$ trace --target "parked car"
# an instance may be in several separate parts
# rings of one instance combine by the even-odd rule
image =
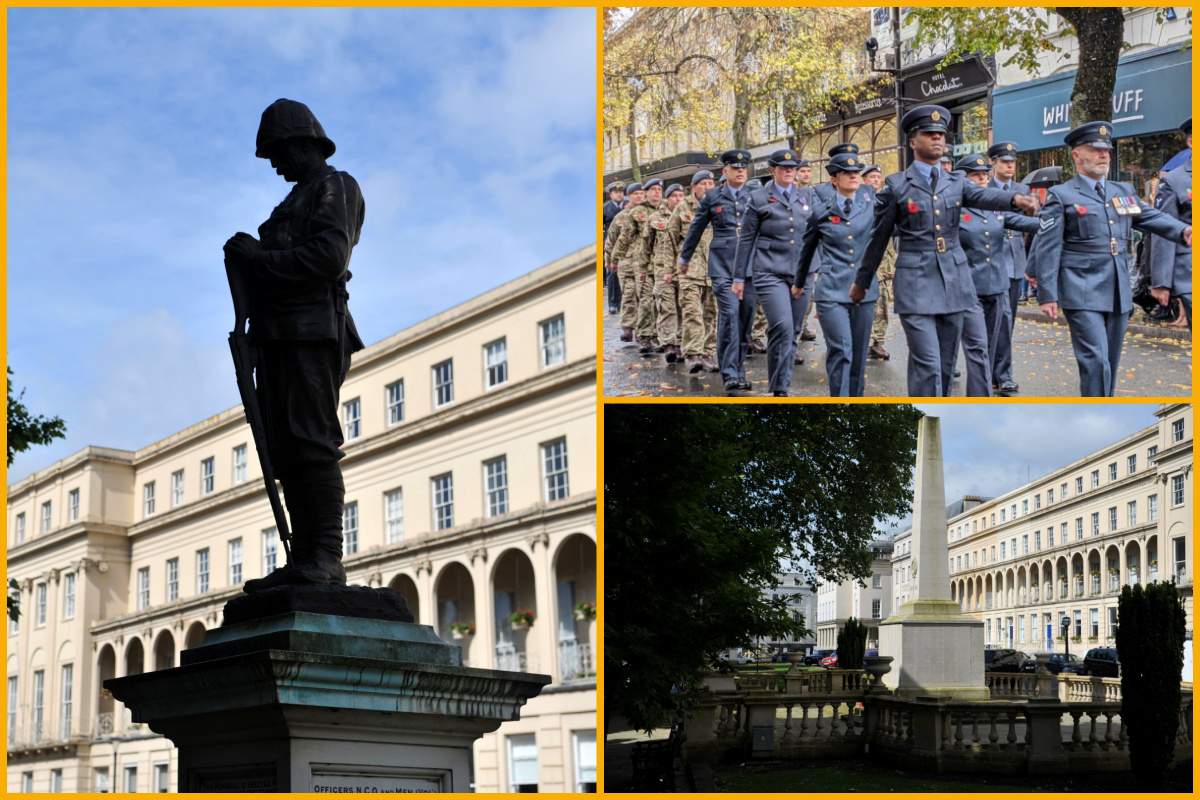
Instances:
[[[1121,678],[1121,668],[1119,658],[1115,648],[1105,647],[1103,648],[1093,648],[1086,653],[1083,659],[1083,665],[1080,674],[1087,676]]]
[[[869,657],[874,657],[879,655],[879,651],[876,649],[867,649],[864,654],[864,660],[863,664],[864,670],[867,665],[865,659]]]
[[[1014,673],[1022,671],[1022,663],[1031,657],[1014,649],[998,648],[996,649],[984,649],[984,664],[985,672]]]
[[[1071,673],[1080,673],[1083,668],[1083,661],[1079,656],[1073,653],[1069,655],[1058,653],[1053,653],[1050,657],[1047,668],[1052,674]]]
[[[836,652],[836,650],[830,649],[815,650],[805,656],[802,663],[807,666],[819,666],[822,659]]]
[[[819,664],[821,667],[830,668],[837,667],[838,663],[837,651],[831,651],[831,654],[821,659]]]

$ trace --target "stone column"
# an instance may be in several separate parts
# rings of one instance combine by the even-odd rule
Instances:
[[[1066,707],[1055,698],[1032,698],[1027,701],[1026,713],[1027,723],[1030,727],[1031,740],[1028,767],[1030,773],[1040,774],[1047,773],[1066,773],[1068,768],[1067,758],[1062,746],[1060,719]]]

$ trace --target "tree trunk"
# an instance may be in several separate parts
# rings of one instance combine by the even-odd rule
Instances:
[[[1123,40],[1124,15],[1120,7],[1060,7],[1055,10],[1074,27],[1079,44],[1079,61],[1071,97],[1070,126],[1074,128],[1091,121],[1112,120],[1112,97]],[[1077,175],[1073,158],[1063,165],[1062,181],[1066,182]]]
[[[629,151],[632,173],[632,181],[639,182],[641,178],[637,141],[635,114],[631,112],[629,120]]]

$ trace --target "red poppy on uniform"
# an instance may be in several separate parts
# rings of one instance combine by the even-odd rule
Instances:
[[[665,228],[665,223],[660,222],[657,227],[661,229]]]
[[[644,219],[644,215],[638,215],[637,218],[638,221],[643,221]]]
[[[970,214],[965,212],[962,216],[962,220],[966,222],[970,222],[972,218]]]
[[[908,205],[907,209],[909,213],[916,213],[919,211],[919,207],[916,203],[910,202]]]
[[[834,216],[830,218],[830,220],[835,225],[840,223],[842,219],[838,216]]]
[[[715,213],[721,213],[723,208],[722,206],[717,206],[715,209]]]
[[[689,221],[693,218],[689,215],[683,215],[684,222],[685,221]]]
[[[769,202],[772,203],[776,203],[778,202],[776,198],[769,198]]]
[[[1084,206],[1076,204],[1074,205],[1076,212],[1080,215],[1085,215],[1088,213],[1088,209]]]

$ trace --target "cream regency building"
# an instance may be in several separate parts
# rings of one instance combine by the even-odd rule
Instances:
[[[1157,423],[1006,494],[981,503],[948,520],[949,560],[952,593],[965,612],[985,621],[985,644],[994,647],[1010,647],[1029,652],[1062,651],[1066,643],[1059,640],[1061,619],[1069,619],[1072,652],[1082,655],[1089,647],[1113,645],[1117,618],[1117,598],[1123,585],[1175,579],[1186,610],[1188,650],[1194,628],[1193,594],[1194,556],[1192,489],[1193,409],[1189,404],[1162,404],[1156,413]]]
[[[892,593],[894,546],[892,541],[878,540],[869,544],[873,554],[870,577],[865,580],[863,585],[856,581],[830,582],[820,584],[817,589],[817,604],[816,649],[836,649],[838,633],[844,628],[849,618],[853,616],[868,627],[868,649],[876,648],[878,644],[878,624],[891,614],[890,602]]]
[[[473,767],[477,791],[594,791],[596,686],[593,652],[598,623],[576,604],[596,603],[596,384],[595,249],[592,245],[398,333],[356,354],[341,396],[346,439],[345,566],[351,583],[393,587],[404,594],[418,622],[461,644],[470,666],[549,673],[553,681],[511,721],[475,743]],[[22,616],[8,635],[8,791],[175,791],[177,758],[170,741],[131,721],[127,710],[102,689],[104,679],[177,666],[181,650],[200,642],[247,579],[264,575],[283,561],[248,427],[240,405],[136,451],[89,447],[8,487],[8,575],[19,581]],[[518,609],[533,611],[534,621],[526,630],[514,630],[507,616]]]

